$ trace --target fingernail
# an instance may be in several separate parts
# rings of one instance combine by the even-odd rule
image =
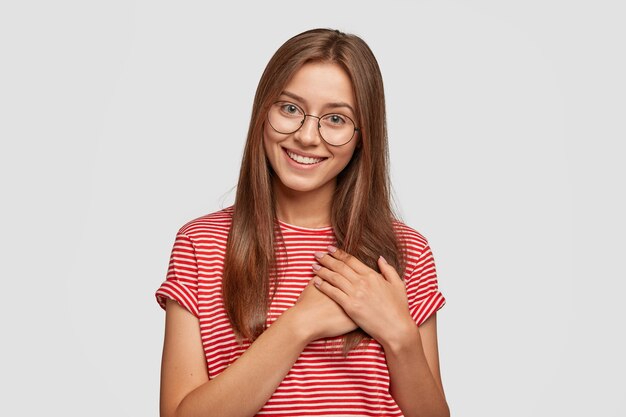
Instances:
[[[317,278],[314,278],[313,282],[316,287],[320,286],[322,284],[322,280],[320,278],[316,277]]]
[[[338,250],[337,249],[335,246],[329,245],[327,248],[330,253],[334,253]]]
[[[385,258],[384,258],[381,254],[380,259],[382,259],[385,264],[389,264],[388,263]]]
[[[321,266],[319,264],[315,263],[313,264],[312,265],[312,269],[315,271],[317,271],[321,269]]]
[[[315,258],[320,259],[326,254],[322,252],[315,252],[314,254]]]

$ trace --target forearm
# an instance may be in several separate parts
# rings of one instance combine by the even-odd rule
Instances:
[[[182,400],[176,411],[176,417],[239,416],[251,416],[257,413],[273,394],[293,365],[308,342],[307,337],[299,333],[297,324],[288,310],[278,319],[247,349],[243,355],[218,376],[195,389]]]
[[[406,417],[449,417],[450,413],[444,394],[438,385],[428,364],[425,356],[418,328],[413,324],[396,340],[383,344],[390,376],[390,392]]]

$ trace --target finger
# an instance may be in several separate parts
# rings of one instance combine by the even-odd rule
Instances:
[[[344,292],[337,288],[333,286],[319,277],[313,278],[313,283],[315,287],[343,308],[346,304],[348,300],[348,296]]]
[[[350,281],[354,281],[356,278],[356,271],[351,268],[351,267],[341,260],[335,258],[328,253],[322,252],[316,252],[314,256],[319,264],[329,269],[330,270],[340,274]]]
[[[402,279],[397,272],[386,260],[383,256],[380,256],[378,260],[378,265],[383,276],[387,281],[393,284],[403,283]]]
[[[331,270],[318,264],[313,264],[312,267],[313,270],[316,275],[326,281],[333,286],[339,289],[345,293],[349,294],[352,288],[351,281],[342,275]]]
[[[364,274],[368,273],[371,269],[366,265],[352,255],[342,250],[335,247],[336,246],[329,245],[327,248],[330,255],[335,259],[339,260],[349,266],[353,270],[359,274]]]

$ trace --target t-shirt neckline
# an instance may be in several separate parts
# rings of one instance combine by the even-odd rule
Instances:
[[[332,232],[332,225],[324,226],[317,228],[313,228],[301,226],[290,224],[279,219],[276,219],[279,224],[283,229],[287,229],[300,232],[309,233],[325,233]]]

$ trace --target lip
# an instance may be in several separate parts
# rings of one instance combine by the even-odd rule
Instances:
[[[304,152],[297,150],[292,149],[283,147],[284,150],[287,151],[297,154],[301,156],[315,158],[317,159],[321,158],[325,159],[329,157],[327,157],[313,154]]]
[[[305,154],[291,150],[292,149],[283,148],[283,153],[287,163],[292,167],[301,170],[310,170],[314,169],[318,167],[326,161],[327,157],[322,157],[316,156],[309,154]],[[299,155],[306,156],[314,158],[323,158],[322,160],[316,163],[310,164],[302,164],[295,161],[289,157],[287,151],[298,154]]]

